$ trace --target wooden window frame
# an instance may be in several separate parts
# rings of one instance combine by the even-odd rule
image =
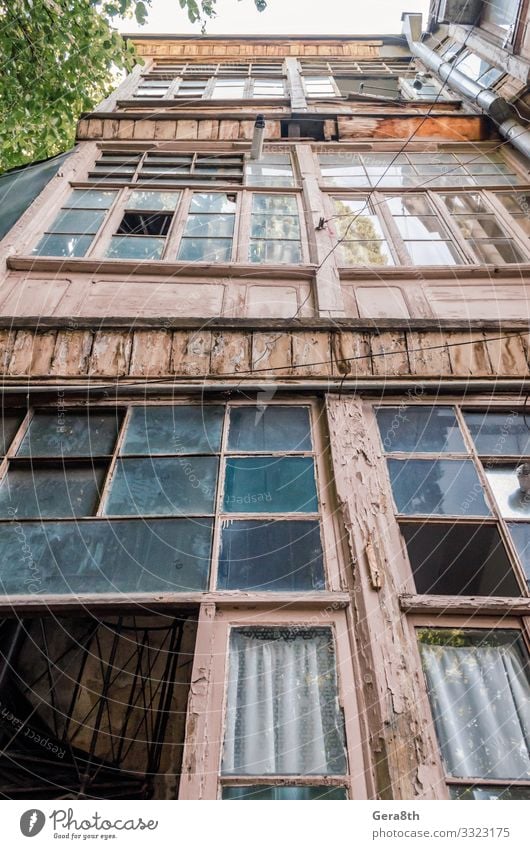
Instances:
[[[480,28],[495,39],[495,42],[499,44],[503,49],[513,52],[523,20],[522,12],[524,4],[524,0],[518,0],[517,9],[514,22],[506,31],[492,22],[486,19],[486,15],[489,3],[484,1],[480,17]]]

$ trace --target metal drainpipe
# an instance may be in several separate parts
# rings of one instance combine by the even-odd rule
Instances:
[[[403,32],[407,39],[411,52],[420,59],[422,63],[438,77],[440,81],[474,103],[496,123],[500,134],[508,140],[518,150],[530,160],[530,131],[514,118],[514,113],[508,102],[491,89],[484,89],[448,62],[444,61],[436,52],[421,42],[422,30],[422,15],[417,13],[406,13],[402,14],[403,26]]]

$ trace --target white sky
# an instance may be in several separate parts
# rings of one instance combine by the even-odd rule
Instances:
[[[217,0],[217,18],[208,24],[207,34],[343,34],[399,34],[401,30],[401,12],[423,12],[425,22],[430,0],[268,0],[268,7],[262,14],[256,11],[253,0]],[[121,32],[170,33],[191,33],[200,34],[200,26],[189,22],[185,11],[181,10],[177,0],[153,0],[147,25],[141,28],[133,20],[125,20],[120,28]]]

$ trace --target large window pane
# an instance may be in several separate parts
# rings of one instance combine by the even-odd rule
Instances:
[[[468,460],[439,460],[417,459],[400,460],[389,458],[387,462],[389,470],[394,498],[398,513],[412,515],[416,514],[423,515],[488,516],[490,512],[484,499],[483,489],[472,461]]]
[[[96,455],[112,455],[121,419],[121,411],[92,411],[87,413],[65,412],[59,408],[54,413],[37,412],[33,418],[16,455],[22,457],[88,457]]]
[[[269,522],[249,521],[237,521],[227,524],[222,531],[222,543],[219,564],[218,589],[235,589],[259,591],[297,591],[325,589],[322,550],[318,522],[286,521]]]
[[[272,405],[267,407],[232,407],[230,413],[230,422],[228,442],[228,450],[253,451],[311,451],[311,435],[308,409],[303,407],[285,407]]]
[[[526,424],[524,416],[513,411],[499,412],[480,412],[468,411],[463,414],[467,425],[473,438],[478,454],[495,456],[510,455],[521,456],[530,455],[530,425]]]
[[[250,785],[246,786],[224,787],[222,793],[223,800],[287,800],[291,801],[298,800],[347,800],[346,788],[340,787],[318,786],[296,786]]]
[[[110,593],[201,591],[207,588],[211,547],[212,520],[204,519],[141,520],[124,521],[52,522],[0,523],[0,591],[7,594],[26,593]]]
[[[530,780],[530,685],[527,654],[517,631],[448,631],[426,628],[419,633],[421,651],[437,736],[448,773],[457,777]]]
[[[456,452],[467,453],[453,407],[428,407],[404,406],[402,407],[383,407],[376,411],[378,424],[385,451],[390,452]]]
[[[342,717],[338,702],[333,639],[331,628],[307,628],[290,626],[286,628],[236,628],[231,631],[225,740],[222,769],[223,774],[261,775],[266,774],[345,774],[346,760]]]
[[[213,453],[219,451],[224,411],[223,406],[193,405],[173,405],[171,406],[139,406],[132,409],[121,453],[125,455],[132,454],[172,454]]]
[[[216,487],[218,460],[212,457],[155,458],[120,459],[117,464],[105,510],[107,515],[173,515],[206,514],[213,512]]]
[[[308,457],[256,457],[232,457],[226,460],[224,504],[224,510],[228,513],[265,513],[314,512],[318,511],[313,459]]]
[[[97,210],[68,209],[60,212],[55,221],[53,227],[53,232],[61,233],[95,234],[99,228],[105,216],[105,212]]]
[[[489,466],[485,471],[501,515],[506,518],[523,518],[530,519],[530,464],[526,463],[519,466]]]
[[[496,526],[463,523],[453,524],[427,522],[422,524],[412,523],[400,523],[400,528],[406,543],[417,592],[421,594],[500,596],[520,596],[520,590]]]
[[[0,516],[7,518],[18,518],[89,516],[96,510],[105,472],[105,467],[97,464],[87,464],[82,466],[65,466],[61,468],[10,468],[0,484]]]
[[[32,253],[36,255],[43,256],[78,257],[84,256],[93,241],[93,236],[71,235],[57,235],[53,234],[47,234],[41,239]]]

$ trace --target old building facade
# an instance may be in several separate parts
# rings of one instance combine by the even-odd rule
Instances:
[[[530,179],[521,130],[500,126],[511,119],[451,85],[430,54],[477,50],[485,81],[523,114],[528,71],[522,22],[502,47],[506,34],[463,22],[450,3],[433,5],[428,34],[418,37],[418,21],[407,17],[403,37],[142,37],[135,40],[143,63],[78,128],[78,146],[0,244],[0,342],[3,377],[3,451],[0,514],[2,638],[0,791],[7,798],[366,799],[528,798],[530,793],[528,640],[530,635],[530,511],[526,498],[530,449],[528,296]]]

